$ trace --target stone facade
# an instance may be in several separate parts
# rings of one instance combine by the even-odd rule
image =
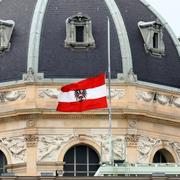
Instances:
[[[63,158],[68,149],[77,144],[85,144],[94,148],[100,157],[102,163],[109,160],[108,114],[106,110],[95,110],[82,113],[61,113],[55,111],[57,103],[57,90],[61,84],[55,86],[50,84],[47,86],[37,85],[27,85],[20,87],[7,87],[1,90],[2,99],[0,105],[0,149],[5,155],[7,159],[8,172],[13,172],[17,175],[39,175],[43,172],[51,172],[55,173],[56,169],[63,170]],[[179,102],[180,94],[177,92],[169,92],[159,88],[155,93],[150,87],[134,84],[113,83],[112,88],[112,129],[113,139],[112,137],[114,159],[124,159],[129,163],[152,163],[155,153],[161,149],[166,149],[172,156],[175,164],[180,162],[180,139],[179,124],[178,120],[180,116]],[[156,98],[154,97],[156,92]]]

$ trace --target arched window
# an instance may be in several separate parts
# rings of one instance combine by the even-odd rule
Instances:
[[[0,153],[0,176],[2,173],[6,173],[6,169],[7,161],[5,156],[3,152],[1,150]]]
[[[93,149],[88,146],[84,145],[78,145],[73,147],[68,150],[64,157],[64,176],[93,176],[99,167],[99,158],[97,154]]]
[[[175,161],[171,153],[165,149],[162,149],[158,150],[155,154],[153,159],[153,163],[174,163]]]

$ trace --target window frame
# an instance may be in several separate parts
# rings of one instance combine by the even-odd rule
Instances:
[[[91,18],[87,15],[85,15],[80,12],[81,13],[74,14],[76,15],[71,16],[66,19],[66,37],[64,45],[65,47],[78,48],[94,48],[95,46],[95,41],[92,34],[92,23]],[[79,27],[77,26],[82,26],[84,27],[83,36],[83,41],[81,42],[79,42],[75,39],[77,39],[76,31],[76,27]]]
[[[140,21],[138,23],[138,27],[140,31],[144,41],[144,45],[146,52],[151,54],[152,55],[156,57],[161,57],[165,55],[165,47],[163,39],[163,27],[159,20],[155,20],[157,21],[152,21],[148,22]],[[156,43],[157,47],[154,46],[154,41],[158,41]],[[156,33],[157,35],[156,40],[154,39],[155,35]]]

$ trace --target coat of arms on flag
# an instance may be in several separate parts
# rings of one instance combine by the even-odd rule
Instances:
[[[58,101],[57,111],[70,112],[80,112],[82,111],[95,109],[102,108],[107,108],[107,101],[106,94],[107,96],[105,81],[105,74],[100,74],[99,76],[93,77],[74,83],[63,86],[60,90]]]

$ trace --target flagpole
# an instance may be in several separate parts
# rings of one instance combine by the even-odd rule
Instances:
[[[108,36],[108,84],[109,100],[108,110],[109,114],[109,126],[108,130],[109,140],[109,162],[112,166],[114,162],[113,157],[112,141],[112,115],[111,100],[111,67],[110,58],[111,60],[110,56],[111,52],[110,51],[110,26],[109,17],[107,17],[108,33],[107,32]]]

